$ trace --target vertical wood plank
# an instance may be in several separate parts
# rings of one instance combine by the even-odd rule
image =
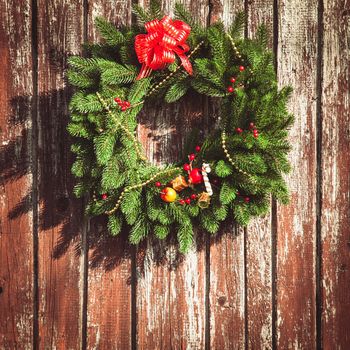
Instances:
[[[246,304],[245,275],[245,234],[243,228],[235,228],[231,226],[226,228],[220,235],[212,238],[210,249],[210,292],[209,296],[210,310],[210,344],[212,348],[225,349],[244,349],[246,340],[245,313]],[[234,19],[236,12],[244,10],[244,1],[236,0],[230,0],[228,1],[212,1],[212,8],[210,16],[211,23],[221,18],[227,27]]]
[[[105,232],[106,224],[101,224],[94,220],[92,220],[88,238],[89,250],[88,275],[87,316],[87,349],[129,349],[131,345],[132,322],[131,309],[131,249],[127,242],[128,238],[125,233],[117,237],[112,237]],[[96,42],[101,39],[94,26],[94,19],[98,16],[102,16],[118,25],[127,25],[131,23],[131,0],[89,0],[88,5],[88,40]]]
[[[39,283],[39,324],[40,348],[51,349],[78,349],[81,341],[80,264],[80,224],[82,216],[82,212],[78,202],[72,193],[74,180],[70,174],[71,161],[70,140],[66,128],[68,117],[68,102],[70,94],[67,88],[64,76],[67,58],[71,54],[78,54],[83,40],[83,0],[58,0],[42,1],[38,0],[38,145],[39,149],[38,153],[39,175],[38,183],[39,201],[39,250],[38,255]]]
[[[194,246],[185,256],[179,256],[177,251],[178,247],[170,240],[163,242],[154,242],[151,238],[138,248],[137,273],[137,343],[138,349],[203,349],[205,345],[205,328],[206,316],[205,312],[206,268],[205,238],[198,231]],[[202,129],[207,117],[205,112],[206,104],[202,99],[196,101],[186,98],[181,103],[149,109],[140,116],[140,122],[138,133],[150,160],[155,163],[178,161],[181,154],[186,134],[193,128]],[[204,25],[207,21],[209,9],[207,2],[203,1],[188,1],[183,3]],[[174,7],[175,1],[163,1],[164,13],[171,14]],[[140,1],[141,6],[148,6],[147,2]]]
[[[349,225],[350,217],[349,209],[350,201],[350,180],[349,176],[350,162],[350,85],[349,81],[350,43],[349,31],[350,27],[350,1],[326,0],[324,4],[323,19],[323,62],[322,69],[323,81],[321,93],[322,121],[321,176],[322,180],[321,195],[322,210],[321,215],[321,244],[322,260],[321,264],[322,328],[322,345],[324,349],[348,349],[350,345],[350,334],[349,330],[350,318],[350,295],[349,291],[350,277],[349,253],[350,243]]]
[[[272,213],[263,217],[255,220],[247,227],[246,246],[246,282],[247,304],[246,308],[247,314],[247,349],[272,349],[272,319],[272,252]],[[247,36],[253,38],[259,25],[264,24],[269,32],[270,37],[269,44],[269,49],[273,49],[273,0],[253,0],[248,2],[247,11]]]
[[[278,60],[277,65],[278,77],[280,86],[291,84],[295,89],[288,109],[295,114],[295,123],[290,132],[290,140],[293,148],[289,155],[292,167],[292,171],[287,178],[291,194],[291,201],[289,205],[278,207],[277,212],[277,280],[276,284],[277,294],[277,347],[282,349],[293,348],[314,349],[316,345],[315,287],[316,205],[316,108],[317,36],[318,32],[317,21],[318,1],[314,0],[304,1],[278,1]]]
[[[24,4],[20,1],[0,1],[0,60],[1,64],[0,77],[0,308],[1,312],[0,323],[0,349],[12,349],[19,348],[28,349],[32,348],[33,316],[33,255],[31,194],[32,178],[30,166],[32,98],[33,93],[31,23],[32,8],[29,2]]]

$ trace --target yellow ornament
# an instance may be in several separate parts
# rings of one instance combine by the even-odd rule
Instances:
[[[161,199],[166,202],[170,203],[175,201],[177,197],[177,193],[174,189],[170,187],[167,187],[163,189],[161,193]]]

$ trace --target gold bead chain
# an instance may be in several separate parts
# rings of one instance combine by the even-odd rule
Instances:
[[[244,60],[241,55],[235,44],[235,43],[231,35],[227,33],[228,38],[229,38],[234,51],[236,55],[241,61],[243,64],[244,62]],[[248,69],[250,73],[253,73],[253,70],[249,67]]]
[[[108,215],[112,214],[118,209],[125,194],[125,193],[129,192],[134,189],[141,188],[147,185],[153,181],[158,177],[165,174],[169,175],[174,172],[181,170],[181,168],[180,167],[176,167],[176,168],[164,170],[159,172],[154,175],[149,179],[146,181],[142,183],[126,187],[121,193],[113,209],[112,210],[104,212]]]
[[[134,144],[137,155],[141,160],[147,161],[147,157],[145,157],[140,150],[138,141],[137,140],[131,131],[119,121],[115,114],[113,113],[112,112],[106,102],[97,91],[96,94],[98,97],[101,103],[108,113],[113,119],[117,125],[118,126],[124,130],[125,132],[133,142]]]
[[[232,166],[242,174],[243,174],[249,177],[251,181],[255,181],[251,176],[250,174],[243,170],[237,167],[236,163],[234,162],[227,149],[226,144],[226,134],[224,130],[221,135],[221,141],[222,147],[224,151],[226,157]]]

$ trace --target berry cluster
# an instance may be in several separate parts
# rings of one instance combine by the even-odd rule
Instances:
[[[180,199],[179,202],[180,205],[191,204],[191,200],[193,200],[197,199],[197,195],[196,194],[192,194],[191,196],[185,199]]]
[[[120,106],[122,111],[126,111],[131,105],[129,101],[124,101],[119,98],[120,97],[115,97],[117,98],[114,98],[114,101]]]
[[[249,203],[250,201],[250,197],[241,195],[240,192],[237,192],[237,196],[242,198],[244,201],[244,202]]]
[[[235,89],[233,89],[235,88],[231,85],[227,87],[227,91],[230,93],[233,93]],[[230,80],[230,81],[233,85],[236,81],[236,78],[235,77],[231,77]],[[240,72],[242,72],[246,69],[245,68],[244,66],[240,66],[239,69]]]
[[[162,200],[166,202],[173,202],[176,200],[180,205],[191,204],[192,201],[198,198],[197,194],[192,194],[186,198],[181,198],[177,199],[178,192],[181,192],[185,188],[190,186],[193,190],[193,185],[199,184],[203,182],[203,177],[200,168],[193,168],[192,165],[196,157],[195,153],[188,154],[189,163],[183,164],[183,170],[188,173],[188,178],[187,182],[183,176],[179,176],[179,178],[182,178],[183,184],[182,186],[176,187],[172,181],[167,185],[163,184],[159,181],[155,182],[155,186],[159,188],[164,187],[160,193]],[[200,152],[201,148],[200,146],[196,146],[195,149],[196,153],[197,153]],[[174,187],[169,187],[172,185]]]
[[[254,138],[258,138],[259,134],[259,133],[255,125],[251,122],[249,125],[249,129],[253,134]],[[239,134],[242,134],[244,130],[238,127],[234,130]]]

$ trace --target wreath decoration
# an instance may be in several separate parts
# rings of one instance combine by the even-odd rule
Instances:
[[[102,43],[85,44],[84,57],[72,56],[69,60],[68,80],[76,88],[70,103],[71,119],[67,129],[74,138],[72,150],[77,156],[71,170],[78,180],[74,190],[78,197],[87,196],[86,211],[90,216],[107,215],[109,232],[116,236],[124,228],[129,228],[129,242],[137,244],[150,233],[163,240],[175,229],[181,252],[186,252],[193,242],[193,232],[196,225],[215,235],[223,223],[229,221],[246,226],[251,218],[265,214],[269,209],[271,195],[282,203],[288,202],[288,190],[282,175],[290,170],[287,154],[290,148],[287,131],[294,119],[285,106],[292,90],[289,86],[278,89],[271,51],[267,49],[268,34],[262,25],[253,40],[241,36],[245,21],[243,13],[239,13],[227,31],[221,21],[203,29],[181,4],[175,6],[175,19],[163,14],[158,3],[152,1],[149,12],[138,6],[133,7],[138,19],[138,25],[118,29],[103,18],[96,18],[96,25],[104,39]],[[175,164],[168,164],[160,167],[149,163],[136,136],[137,117],[145,104],[163,101],[174,104],[189,91],[212,98],[220,107],[220,116],[215,125],[215,129],[202,140],[190,135],[185,159]]]

